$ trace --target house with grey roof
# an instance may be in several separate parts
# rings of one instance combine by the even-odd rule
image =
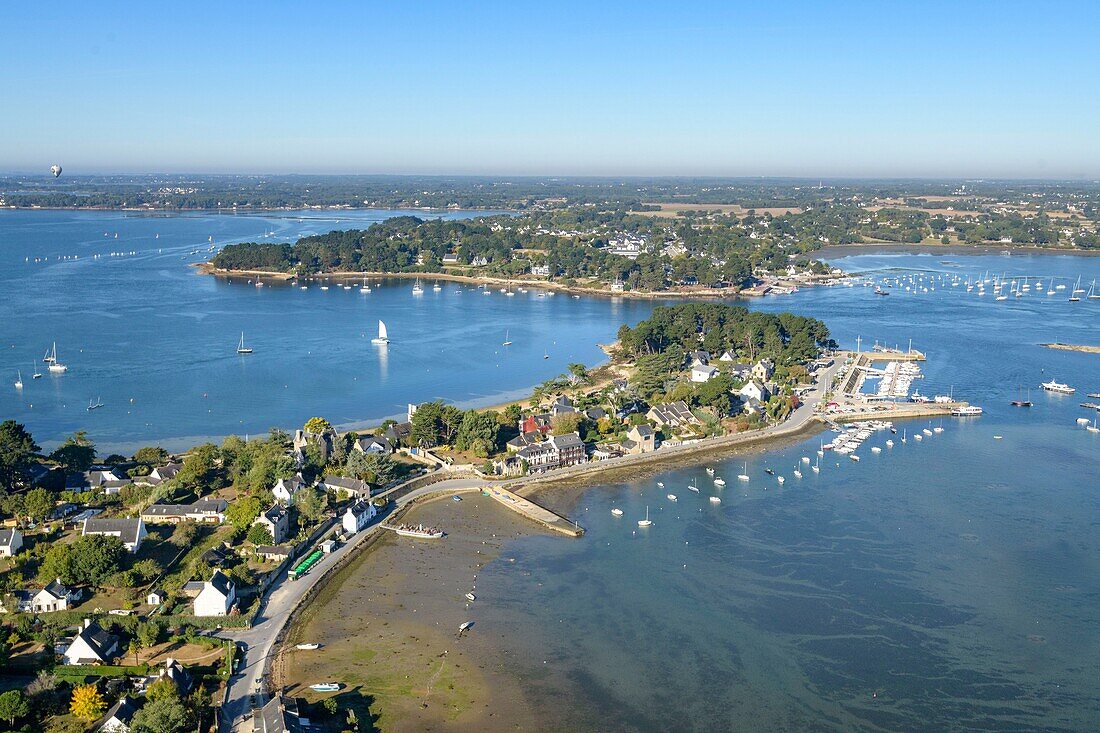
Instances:
[[[14,528],[0,530],[0,557],[11,557],[17,554],[23,546],[23,536],[18,528]]]
[[[11,605],[15,608],[9,608],[9,603],[0,604],[0,611],[7,612],[14,610],[21,612],[38,614],[69,610],[71,606],[80,600],[82,593],[77,589],[71,589],[61,583],[59,578],[39,590],[27,589],[16,590],[11,593]]]
[[[276,695],[263,706],[253,710],[252,733],[301,733],[305,728],[301,720],[296,700],[282,695]]]
[[[148,534],[143,521],[140,517],[136,518],[106,518],[92,517],[84,520],[82,530],[82,536],[97,535],[114,536],[119,537],[129,552],[137,553],[143,540]]]
[[[370,498],[370,485],[364,481],[355,478],[330,475],[332,476],[324,476],[318,486],[326,491],[333,491],[339,494],[355,498]]]
[[[261,524],[267,528],[273,539],[274,544],[280,544],[286,539],[289,528],[289,514],[288,509],[276,502],[272,507],[259,515],[253,524]]]
[[[130,733],[132,720],[139,707],[137,701],[127,695],[123,695],[106,713],[96,724],[93,729],[97,733]]]
[[[383,436],[377,436],[369,434],[363,434],[358,437],[356,441],[352,444],[352,450],[369,454],[373,453],[382,454],[388,454],[393,452],[393,447],[388,439]]]
[[[288,505],[292,504],[297,493],[307,485],[300,473],[292,477],[279,479],[272,490],[272,492],[276,500]]]
[[[342,518],[342,525],[344,530],[349,534],[353,534],[364,529],[377,514],[377,510],[375,506],[368,501],[359,500],[348,507],[345,512]]]
[[[236,603],[237,597],[233,581],[226,575],[219,570],[215,570],[210,580],[205,583],[203,589],[194,600],[194,616],[226,616]]]
[[[681,400],[671,403],[652,406],[646,415],[647,419],[655,424],[659,430],[667,427],[675,429],[700,424],[699,420],[693,415],[685,402]]]
[[[142,511],[141,516],[146,523],[179,523],[185,521],[191,521],[203,523],[223,524],[225,519],[225,512],[228,507],[227,501],[219,498],[205,498],[190,504],[154,504],[147,507]]]
[[[119,639],[105,630],[90,619],[84,619],[83,624],[71,643],[65,650],[63,654],[65,664],[72,665],[99,664],[107,664],[119,655]]]

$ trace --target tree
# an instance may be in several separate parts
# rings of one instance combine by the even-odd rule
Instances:
[[[460,450],[469,450],[478,442],[490,448],[490,452],[495,451],[500,428],[498,416],[493,412],[481,413],[472,410],[465,413],[463,420],[456,434],[454,444]]]
[[[558,436],[576,432],[579,432],[584,416],[580,413],[574,412],[572,413],[563,413],[553,418],[552,423],[552,434]]]
[[[440,400],[419,405],[412,417],[411,439],[414,445],[422,445],[433,448],[441,442],[443,431],[443,421],[442,416],[443,404]]]
[[[252,524],[247,533],[246,539],[256,546],[270,546],[275,542],[269,529],[262,524]]]
[[[30,714],[30,704],[25,694],[20,690],[10,690],[0,694],[0,718],[8,721],[9,727],[14,727],[15,721],[25,717]]]
[[[178,687],[174,681],[166,677],[162,677],[150,685],[146,690],[146,698],[150,701],[155,701],[169,699],[174,699],[178,701],[180,696]]]
[[[312,434],[321,435],[333,431],[332,425],[324,417],[312,417],[304,424],[304,431]]]
[[[225,513],[226,521],[239,530],[247,530],[259,515],[263,508],[260,498],[256,496],[249,496],[243,498],[239,498],[229,505]]]
[[[327,507],[328,499],[326,493],[315,487],[307,487],[300,490],[295,497],[295,505],[300,513],[312,522],[316,522],[321,519]]]
[[[122,542],[118,537],[99,535],[87,535],[79,538],[70,545],[55,542],[47,551],[39,568],[39,576],[45,583],[59,577],[66,584],[85,584],[98,585],[109,576],[117,572],[123,560],[128,554]]]
[[[135,665],[139,665],[139,653],[142,647],[141,642],[136,638],[132,638],[128,646],[129,653],[133,655]]]
[[[217,446],[208,443],[195,447],[184,458],[182,466],[175,479],[180,486],[191,488],[200,496],[218,487],[217,472],[217,461],[219,457],[219,451]]]
[[[60,446],[50,454],[50,459],[61,465],[68,472],[81,472],[86,471],[94,464],[96,453],[95,446],[87,437],[85,431],[77,431]]]
[[[150,701],[134,715],[130,728],[131,733],[186,733],[194,727],[195,721],[192,715],[180,701],[178,697],[167,697]]]
[[[106,710],[106,702],[95,684],[74,687],[70,703],[70,712],[75,716],[84,720],[94,720],[100,717]]]
[[[23,425],[9,419],[0,424],[0,489],[7,491],[13,490],[20,472],[26,469],[40,449]]]
[[[588,375],[587,369],[584,364],[578,363],[571,363],[567,366],[571,380],[574,384],[582,382],[587,379]]]
[[[137,637],[143,647],[150,647],[156,645],[160,640],[163,628],[158,620],[151,620],[150,621],[139,625],[137,631]]]
[[[356,451],[349,455],[345,470],[348,475],[376,486],[386,485],[397,476],[396,464],[389,455],[374,453],[364,453]]]
[[[55,501],[53,495],[44,488],[38,487],[28,492],[24,501],[25,512],[30,519],[36,522],[40,522],[46,519],[53,510],[55,505]]]
[[[169,456],[166,450],[158,446],[151,447],[143,447],[136,452],[133,457],[134,461],[149,465],[160,465],[167,461]]]

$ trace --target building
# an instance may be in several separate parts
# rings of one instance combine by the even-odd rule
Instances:
[[[647,419],[655,424],[658,429],[671,428],[680,428],[692,425],[697,425],[700,421],[692,414],[685,401],[677,401],[672,403],[652,406],[646,415]]]
[[[633,426],[627,434],[627,439],[622,442],[623,449],[629,454],[640,454],[653,452],[656,448],[656,435],[652,428],[648,425]]]
[[[687,353],[685,356],[686,362],[694,366],[710,364],[711,354],[704,350],[695,350]]]
[[[259,515],[253,524],[262,524],[267,528],[272,537],[274,544],[280,544],[286,539],[289,527],[289,511],[283,506],[277,503],[266,511]]]
[[[718,376],[719,373],[717,369],[708,365],[700,365],[698,364],[691,369],[691,382],[700,383],[706,382]]]
[[[94,517],[83,520],[82,535],[102,535],[119,537],[129,552],[137,554],[143,539],[148,535],[142,518],[110,518],[106,519]]]
[[[295,495],[306,486],[301,473],[292,477],[279,479],[272,490],[272,492],[276,500],[288,505],[293,504]]]
[[[271,546],[259,546],[254,549],[258,556],[268,561],[282,562],[292,555],[293,551],[292,547],[288,545],[275,545]]]
[[[159,588],[154,588],[146,595],[146,604],[152,606],[159,606],[163,604],[167,597],[167,596],[164,590]]]
[[[373,504],[368,501],[360,500],[349,506],[345,512],[342,519],[342,525],[345,531],[349,534],[353,534],[358,532],[365,528],[376,515],[377,511]]]
[[[530,268],[530,272],[532,276],[549,278],[551,274],[549,265],[544,264],[542,265],[532,265]]]
[[[191,521],[205,523],[222,524],[225,520],[225,514],[228,504],[224,499],[208,498],[189,504],[153,504],[142,511],[141,517],[147,523],[177,523],[185,521]]]
[[[130,733],[132,719],[139,708],[135,700],[124,694],[106,713],[97,724],[94,729],[97,733]]]
[[[380,454],[389,454],[393,452],[393,448],[389,440],[382,436],[376,436],[368,434],[359,437],[353,444],[352,449],[356,451],[369,454],[373,453]]]
[[[509,452],[517,452],[528,446],[537,444],[542,442],[544,436],[541,431],[535,430],[530,432],[523,433],[506,442],[506,447]]]
[[[223,573],[219,570],[215,570],[210,580],[205,583],[203,588],[194,601],[194,615],[203,617],[220,616],[226,616],[236,603],[235,584]]]
[[[338,476],[324,476],[318,486],[326,491],[333,491],[341,495],[348,496],[357,499],[370,497],[370,486],[364,481],[348,477]]]
[[[83,624],[71,643],[63,654],[66,665],[106,664],[113,660],[119,653],[119,641],[117,637],[107,632],[96,623],[88,619],[84,619]]]
[[[153,674],[147,676],[143,682],[143,687],[147,690],[149,686],[163,680],[167,680],[173,683],[181,697],[189,693],[194,686],[194,678],[186,668],[176,660],[170,657],[164,661],[164,665]]]
[[[549,433],[552,427],[552,416],[546,412],[542,414],[532,415],[521,420],[519,424],[519,432],[522,434],[537,432],[544,436]]]
[[[774,373],[774,362],[770,359],[765,358],[757,362],[752,369],[752,377],[760,382],[764,382],[771,378]]]
[[[734,353],[729,350],[725,350],[720,356],[718,360],[721,362],[725,362],[729,363],[736,362],[736,357]]]
[[[39,590],[17,590],[12,592],[12,607],[20,612],[40,614],[67,610],[81,598],[81,591],[77,589],[70,589],[63,585],[59,578]],[[11,610],[5,602],[0,609],[5,613]]]
[[[23,536],[18,528],[0,530],[0,557],[11,557],[16,555],[23,546]]]
[[[388,441],[391,446],[404,445],[408,445],[411,439],[412,427],[411,420],[405,422],[392,424],[385,430],[383,436]]]
[[[765,402],[769,399],[770,395],[768,388],[755,379],[752,379],[740,388],[738,395],[743,402],[753,399],[759,402]]]
[[[280,695],[276,695],[262,707],[253,710],[252,733],[301,733],[305,728],[301,721],[296,700]]]
[[[156,486],[175,477],[183,467],[181,463],[171,462],[164,466],[154,468],[148,475],[133,478],[133,482],[139,484]]]
[[[549,412],[552,417],[556,417],[560,415],[575,413],[577,412],[571,399],[565,395],[561,395],[554,400],[549,408]]]
[[[577,433],[571,433],[560,436],[554,436],[542,442],[527,446],[516,453],[516,457],[526,462],[529,472],[534,473],[566,467],[583,463],[586,459],[585,448]]]

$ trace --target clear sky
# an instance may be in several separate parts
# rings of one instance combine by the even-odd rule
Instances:
[[[0,171],[39,171],[58,161],[70,172],[449,173],[610,175],[744,175],[1100,178],[1100,2],[926,2],[920,1],[694,2],[297,2],[186,2],[182,3],[16,2],[0,4]]]

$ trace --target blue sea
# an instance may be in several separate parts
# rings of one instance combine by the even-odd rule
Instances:
[[[859,464],[827,453],[818,475],[804,464],[828,433],[774,449],[577,489],[550,490],[540,498],[589,530],[580,541],[537,535],[511,541],[480,574],[473,618],[549,731],[1087,731],[1100,729],[1100,437],[1076,425],[1087,393],[1100,391],[1100,356],[1044,349],[1043,341],[1100,344],[1100,301],[1068,303],[1068,293],[998,301],[939,284],[934,289],[877,297],[866,287],[817,288],[751,303],[757,309],[794,311],[824,319],[841,345],[910,344],[927,354],[921,393],[951,393],[986,409],[980,418],[898,423],[908,433],[942,424],[943,430],[918,442],[879,432],[864,445]],[[254,239],[290,241],[302,234],[368,224],[396,212],[149,216],[96,212],[0,212],[0,321],[4,328],[0,415],[23,421],[44,445],[83,429],[103,448],[126,450],[153,442],[177,448],[207,437],[296,426],[315,413],[344,426],[402,413],[406,403],[441,398],[472,406],[515,397],[576,361],[596,363],[620,324],[642,320],[653,306],[646,302],[481,293],[452,283],[413,297],[408,280],[375,285],[373,293],[232,284],[193,272],[209,246]],[[1100,259],[1066,256],[862,255],[835,262],[878,281],[913,275],[927,280],[992,273],[1088,282],[1100,276]],[[29,373],[54,341],[69,373],[31,381]],[[394,343],[383,351],[370,345],[378,318],[387,321]],[[1075,396],[1045,394],[1038,384],[1053,378],[1079,388]],[[255,354],[239,358],[234,351],[242,330]],[[1030,387],[1034,408],[1008,405]],[[729,481],[724,489],[713,486],[706,464]],[[644,531],[636,526],[648,507],[655,524]],[[26,384],[20,394],[11,387],[18,369]],[[101,398],[105,406],[89,413],[88,400]],[[786,475],[782,487],[765,469]]]

